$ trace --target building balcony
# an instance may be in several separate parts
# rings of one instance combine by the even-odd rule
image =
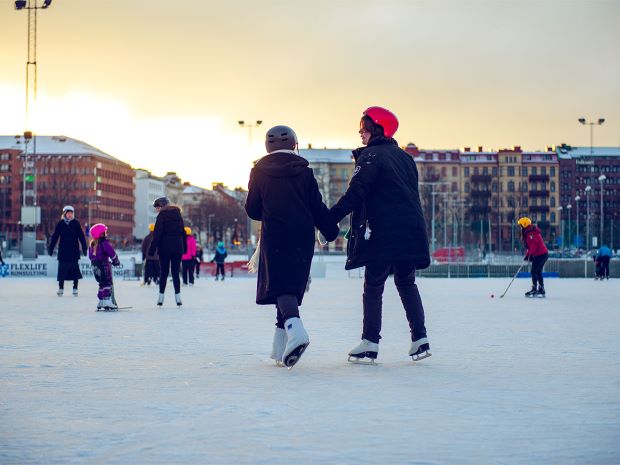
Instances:
[[[491,197],[491,191],[487,190],[479,190],[475,189],[471,191],[471,196],[474,198],[487,198]]]
[[[549,206],[538,206],[534,205],[529,207],[529,211],[535,213],[545,213],[549,212]]]
[[[426,174],[423,179],[425,183],[426,182],[438,182],[440,179],[440,174],[438,173],[429,173],[431,174]]]
[[[529,181],[532,182],[545,182],[549,181],[550,178],[549,175],[545,174],[544,175],[540,174],[541,175],[530,175],[529,177]]]
[[[487,174],[477,175],[475,174],[471,176],[471,182],[476,183],[490,183],[492,179],[492,176]]]
[[[545,198],[549,197],[550,192],[547,190],[530,190],[529,193],[529,197],[543,197]]]

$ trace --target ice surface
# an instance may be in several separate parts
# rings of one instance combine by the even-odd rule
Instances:
[[[510,279],[419,279],[419,286],[425,306],[433,356],[415,365],[407,356],[410,341],[404,314],[392,281],[386,287],[382,338],[377,366],[347,364],[347,351],[359,342],[362,282],[335,270],[338,264],[329,264],[327,279],[315,279],[301,311],[312,343],[293,371],[275,367],[269,358],[275,310],[254,305],[254,279],[240,278],[217,282],[201,278],[193,288],[183,288],[183,308],[177,310],[170,287],[163,308],[155,308],[156,290],[131,282],[116,281],[117,301],[135,308],[119,313],[96,313],[96,282],[82,280],[79,297],[56,297],[53,279],[0,279],[0,464],[385,464],[620,464],[620,280],[601,282],[581,279],[547,280],[547,299],[526,299],[521,295],[530,288],[527,280],[516,280],[506,298],[498,299]]]

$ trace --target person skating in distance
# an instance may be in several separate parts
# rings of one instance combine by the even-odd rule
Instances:
[[[349,361],[368,363],[373,363],[378,355],[382,315],[382,299],[385,281],[392,272],[403,305],[411,333],[411,343],[408,354],[416,361],[429,356],[430,347],[425,325],[425,313],[415,279],[415,270],[427,268],[430,263],[430,258],[426,228],[418,191],[418,171],[413,158],[401,149],[393,138],[399,124],[395,115],[387,109],[379,107],[371,107],[362,113],[359,132],[364,146],[354,151],[355,169],[348,188],[342,197],[331,209],[332,218],[337,222],[352,212],[345,269],[349,270],[365,266],[363,301],[363,327],[361,343],[349,352]]]
[[[309,276],[315,243],[315,226],[329,242],[335,240],[339,231],[337,224],[330,219],[329,211],[323,202],[317,183],[307,161],[296,153],[297,139],[295,132],[288,126],[275,126],[267,132],[265,145],[268,153],[255,164],[250,175],[248,195],[245,208],[250,218],[261,222],[261,228],[256,301],[260,305],[276,305],[276,323],[271,358],[290,368],[297,362],[309,344],[309,337],[302,323],[299,313]]]
[[[157,252],[159,256],[160,264],[159,294],[157,303],[158,307],[163,305],[166,286],[169,273],[171,273],[173,282],[176,303],[179,308],[182,304],[180,291],[181,286],[180,281],[180,266],[182,259],[182,255],[187,252],[187,248],[186,233],[183,219],[179,207],[171,205],[167,197],[161,197],[154,201],[153,206],[158,213],[153,234],[153,240],[149,248],[148,254],[153,256]]]
[[[532,223],[531,219],[527,217],[522,217],[517,221],[522,230],[522,238],[523,244],[526,250],[524,260],[532,263],[531,267],[532,289],[524,294],[527,297],[546,297],[545,287],[544,289],[543,270],[544,266],[548,258],[548,250],[544,243],[540,229]]]
[[[64,280],[73,281],[73,295],[78,297],[78,281],[83,278],[79,267],[80,251],[80,245],[84,257],[87,253],[87,246],[84,232],[79,222],[75,217],[75,211],[72,206],[68,205],[63,208],[61,220],[57,224],[49,243],[48,252],[51,257],[58,242],[58,266],[57,279],[59,288],[56,294],[60,297],[64,295]]]

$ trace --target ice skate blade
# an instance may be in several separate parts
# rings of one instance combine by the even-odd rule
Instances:
[[[348,362],[352,364],[371,365],[378,365],[378,364],[374,358],[357,357],[353,356],[349,356],[348,358]]]
[[[291,370],[299,360],[305,351],[309,344],[310,343],[303,344],[294,349],[286,358],[283,362],[286,367]]]
[[[275,362],[275,366],[281,368],[281,367],[285,367],[284,361],[283,363],[281,360],[276,360]]]
[[[429,351],[425,351],[424,353],[413,355],[411,356],[413,361],[416,362],[420,361],[433,355]]]

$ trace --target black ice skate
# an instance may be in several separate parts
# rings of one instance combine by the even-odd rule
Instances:
[[[533,285],[531,290],[525,293],[525,297],[526,297],[530,298],[535,296],[536,295],[538,291],[536,286],[534,285]]]
[[[157,306],[162,306],[164,301],[164,295],[163,293],[159,293],[157,302]]]
[[[180,293],[176,294],[175,295],[175,300],[178,307],[180,307],[182,306],[181,295]]]
[[[378,354],[378,343],[374,343],[365,339],[362,339],[361,343],[349,352],[348,361],[352,363],[375,365]]]
[[[419,361],[423,359],[431,356],[429,342],[427,338],[421,338],[416,341],[412,341],[412,343],[409,352],[409,356],[411,356],[413,361]]]
[[[535,297],[541,298],[545,298],[546,296],[544,286],[540,285],[535,295]]]

